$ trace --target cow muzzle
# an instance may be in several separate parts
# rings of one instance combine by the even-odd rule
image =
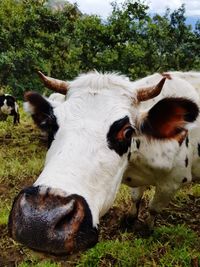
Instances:
[[[71,254],[72,253],[80,250],[84,250],[95,245],[98,240],[98,231],[93,225],[91,212],[85,199],[78,195],[67,195],[61,190],[57,190],[42,186],[35,187],[30,187],[21,191],[14,201],[12,209],[10,214],[8,227],[10,236],[15,240],[35,250],[57,255]]]

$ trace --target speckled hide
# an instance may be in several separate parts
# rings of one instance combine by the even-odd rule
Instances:
[[[168,140],[151,140],[149,143],[149,139],[144,136],[133,138],[131,148],[131,153],[129,156],[129,164],[123,176],[123,182],[131,187],[132,197],[135,204],[133,213],[137,214],[138,211],[136,205],[140,200],[146,187],[150,185],[155,185],[155,194],[153,198],[150,202],[150,211],[153,213],[159,212],[167,205],[174,195],[177,190],[184,184],[191,182],[192,179],[197,180],[200,178],[200,120],[198,116],[196,123],[191,127],[189,127],[182,139],[178,141],[174,139]],[[141,108],[147,108],[152,105],[160,99],[170,95],[171,96],[185,96],[196,101],[199,106],[200,86],[200,73],[194,72],[168,72],[161,75],[167,78],[167,81],[160,95],[155,99],[150,100],[141,104]],[[146,85],[152,82],[158,74],[137,81],[141,85]]]

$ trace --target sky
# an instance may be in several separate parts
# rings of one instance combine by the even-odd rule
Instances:
[[[165,11],[168,6],[171,10],[173,10],[178,8],[183,4],[185,4],[186,10],[186,16],[197,16],[200,20],[200,0],[144,0],[145,3],[150,7],[149,11],[152,13],[156,13],[163,14]],[[72,3],[77,3],[79,8],[83,13],[100,15],[102,18],[106,18],[111,12],[112,8],[110,4],[113,0],[67,0]],[[117,3],[122,3],[126,0],[116,0]]]

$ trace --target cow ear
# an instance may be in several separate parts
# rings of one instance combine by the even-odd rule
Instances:
[[[25,93],[24,98],[26,102],[24,104],[25,111],[29,112],[37,126],[42,130],[45,131],[50,134],[57,131],[58,127],[56,118],[53,111],[53,107],[51,105],[44,97],[37,93],[32,91],[30,91]]]
[[[191,100],[184,98],[175,98],[171,97],[169,98],[165,98],[161,100],[157,103],[147,112],[142,114],[141,118],[138,121],[139,127],[139,131],[147,136],[151,138],[162,139],[168,139],[173,138],[179,141],[185,134],[187,130],[187,126],[191,123],[195,121],[199,113],[199,109],[197,105]]]

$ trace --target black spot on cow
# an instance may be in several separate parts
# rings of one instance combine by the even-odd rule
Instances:
[[[189,140],[188,135],[185,140],[186,147],[188,147],[189,143]]]
[[[198,144],[198,155],[200,158],[200,144]]]
[[[121,119],[116,121],[111,125],[109,130],[107,136],[108,147],[112,150],[114,150],[117,154],[121,156],[125,153],[127,153],[128,149],[131,145],[132,135],[134,131],[135,130],[131,127],[130,122],[128,116],[125,116],[125,117]],[[122,132],[126,129],[129,130],[124,134],[126,135],[121,134],[121,130]],[[126,127],[127,125],[127,129]],[[120,135],[120,139],[119,137]]]
[[[128,158],[127,156],[128,160],[129,161],[130,161],[131,153],[130,151],[128,154]]]
[[[189,163],[188,157],[186,155],[185,162],[185,167],[189,166],[188,165],[188,161]]]
[[[139,151],[140,145],[140,140],[138,138],[136,141],[136,147]]]
[[[186,183],[187,182],[187,178],[185,176],[182,181],[182,183]]]
[[[34,196],[32,195],[36,196],[39,192],[39,186],[35,187],[32,186],[28,187],[22,190],[21,193],[23,193],[27,196],[25,197],[30,196]]]

